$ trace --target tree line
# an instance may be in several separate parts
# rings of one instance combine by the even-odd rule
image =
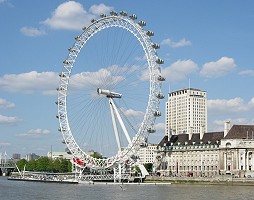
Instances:
[[[54,159],[46,157],[41,157],[36,160],[34,160],[28,161],[24,159],[19,160],[16,164],[19,169],[19,170],[32,171],[45,172],[62,173],[71,172],[72,170],[72,166],[71,162],[66,159],[60,158]]]

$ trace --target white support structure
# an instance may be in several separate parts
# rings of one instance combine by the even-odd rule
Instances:
[[[111,113],[113,126],[116,139],[118,147],[118,150],[121,151],[121,145],[119,137],[119,134],[117,129],[116,122],[114,114],[112,102],[112,98],[109,98],[109,101]]]
[[[111,97],[110,100],[111,105],[112,105],[117,117],[123,131],[128,142],[128,144],[131,144],[131,140],[127,130],[118,111]]]

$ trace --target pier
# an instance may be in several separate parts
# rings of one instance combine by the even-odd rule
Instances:
[[[0,165],[0,176],[6,176],[10,175],[11,172],[14,171],[15,167],[16,169],[16,165],[11,163],[3,163],[1,164]]]

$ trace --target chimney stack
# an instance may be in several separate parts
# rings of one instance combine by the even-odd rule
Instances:
[[[230,129],[230,121],[225,121],[224,124],[224,136],[225,138]]]

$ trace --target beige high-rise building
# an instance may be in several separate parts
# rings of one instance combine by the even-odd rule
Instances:
[[[165,107],[166,115],[165,130],[165,134],[169,139],[171,135],[188,134],[190,139],[194,133],[200,133],[201,138],[206,131],[207,133],[207,96],[206,92],[198,89],[190,88],[186,88],[188,89],[184,89],[168,93],[168,100],[166,103],[166,109]]]

